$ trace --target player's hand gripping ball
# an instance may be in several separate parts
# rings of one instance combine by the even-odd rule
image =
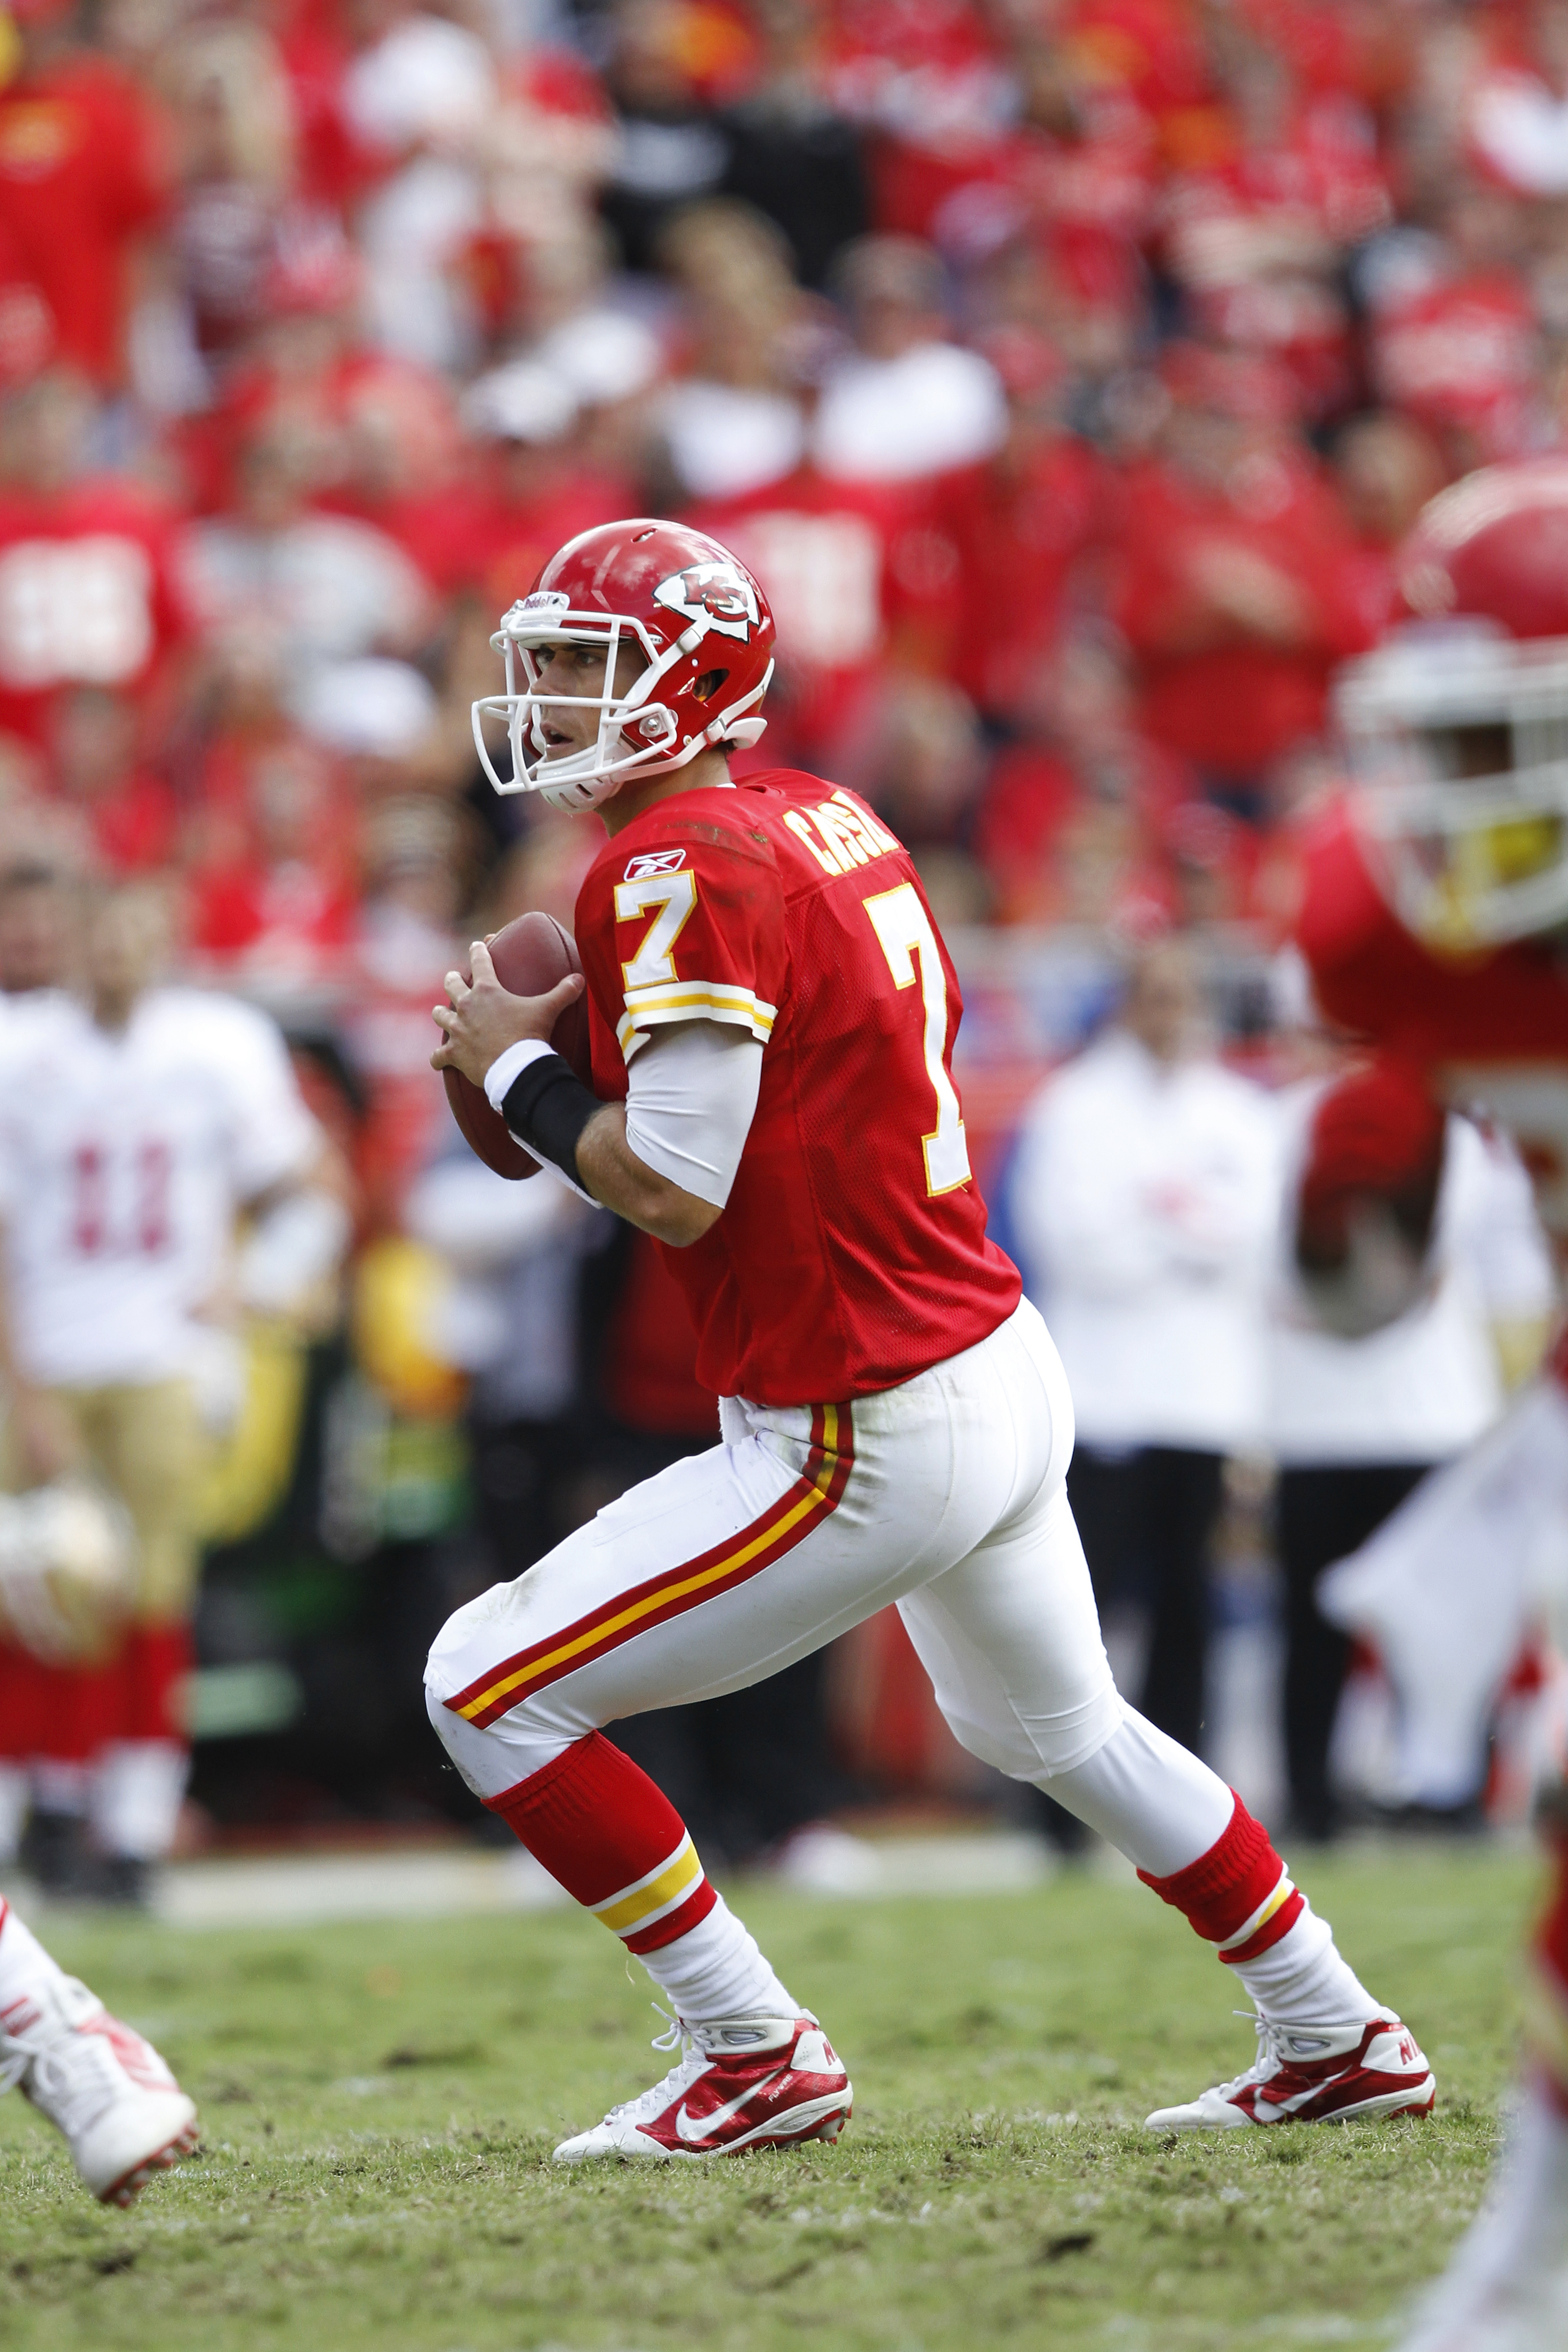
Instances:
[[[471,968],[448,977],[454,1013],[437,1007],[436,1016],[447,1034],[433,1061],[442,1070],[448,1100],[459,1129],[477,1155],[500,1175],[518,1181],[538,1174],[540,1163],[516,1143],[479,1085],[457,1063],[465,1045],[464,1030],[475,1028],[487,1013],[485,948],[478,955],[479,988]],[[546,998],[582,969],[573,937],[551,915],[531,911],[513,920],[488,941],[488,960],[493,979],[510,999]],[[508,1031],[500,1045],[528,1035],[545,1036],[584,1084],[593,1085],[585,990],[582,991],[555,1013],[552,1026],[531,1025],[503,1003],[489,1007],[489,1019]]]

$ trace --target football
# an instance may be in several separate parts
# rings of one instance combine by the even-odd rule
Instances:
[[[572,935],[549,914],[531,911],[514,919],[490,940],[490,954],[499,981],[510,992],[528,997],[542,994],[582,968]],[[517,1181],[539,1173],[539,1163],[518,1145],[481,1089],[454,1068],[443,1071],[447,1097],[458,1124],[471,1149],[495,1171]],[[558,1017],[550,1041],[585,1085],[593,1085],[585,992]],[[462,967],[465,980],[472,979],[468,967]]]

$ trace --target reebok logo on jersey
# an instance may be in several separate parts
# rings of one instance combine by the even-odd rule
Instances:
[[[683,615],[689,622],[707,621],[710,630],[745,643],[759,619],[756,593],[751,582],[732,561],[710,561],[691,565],[682,572],[667,576],[653,591],[654,602]]]
[[[634,882],[678,871],[683,865],[686,854],[684,845],[661,852],[638,854],[628,862],[623,879],[627,882]]]

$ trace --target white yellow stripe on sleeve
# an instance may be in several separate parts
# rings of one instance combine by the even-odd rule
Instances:
[[[616,1030],[624,1058],[628,1063],[656,1025],[702,1019],[742,1026],[764,1045],[771,1036],[778,1008],[741,986],[691,979],[626,988],[625,998],[626,1011]]]

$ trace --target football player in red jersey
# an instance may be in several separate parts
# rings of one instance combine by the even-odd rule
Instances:
[[[1428,2111],[1435,2083],[1410,2033],[1361,1986],[1246,1807],[1204,1764],[1131,1711],[1115,1692],[1064,1486],[1073,1422],[1061,1364],[1013,1265],[987,1238],[950,1060],[961,1007],[955,976],[906,851],[856,796],[787,770],[730,781],[728,751],[755,742],[772,667],[773,621],[755,581],[721,545],[678,525],[637,520],[589,530],[560,551],[500,627],[510,692],[478,709],[508,721],[513,782],[565,809],[599,809],[608,838],[580,891],[575,929],[585,972],[531,1000],[507,995],[478,944],[471,987],[452,972],[436,1066],[463,1070],[536,1157],[658,1239],[699,1329],[698,1377],[721,1394],[721,1444],[632,1490],[520,1578],[458,1611],[435,1642],[426,1677],[431,1720],[466,1779],[563,1885],[641,1957],[671,2004],[677,2063],[662,2083],[556,2150],[563,2161],[615,2154],[668,2160],[838,2134],[852,2097],[839,2058],[710,1885],[674,1809],[599,1728],[620,1716],[746,1687],[896,1601],[956,1736],[996,1769],[1044,1787],[1119,1848],[1234,1969],[1258,2008],[1258,2056],[1233,2081],[1150,2116],[1157,2129]],[[548,1045],[555,1018],[587,986],[595,1091]]]
[[[1483,1108],[1514,1133],[1535,1178],[1539,1208],[1560,1244],[1568,1234],[1568,459],[1552,457],[1481,470],[1438,495],[1425,510],[1395,565],[1404,624],[1342,676],[1337,698],[1357,778],[1309,824],[1296,934],[1324,1013],[1374,1050],[1320,1107],[1303,1185],[1297,1255],[1318,1281],[1330,1316],[1387,1321],[1419,1288],[1442,1143],[1441,1104]],[[1533,1617],[1562,1612],[1561,1572],[1542,1566],[1568,1515],[1568,1347],[1561,1342],[1542,1375],[1473,1453],[1436,1475],[1319,1590],[1337,1619],[1374,1639],[1399,1693],[1405,1769],[1412,1792],[1439,1808],[1473,1799],[1482,1784],[1489,1711]],[[1557,1885],[1536,1946],[1530,2066],[1523,2111],[1493,2204],[1465,2246],[1408,2352],[1556,2352],[1568,2312],[1568,1791],[1555,1790],[1542,1807]]]

